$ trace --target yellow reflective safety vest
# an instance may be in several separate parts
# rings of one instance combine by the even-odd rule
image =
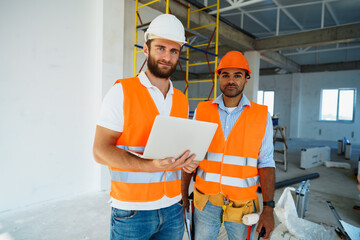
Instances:
[[[211,143],[205,158],[200,164],[197,173],[195,187],[204,194],[211,195],[215,195],[221,193],[233,201],[244,201],[256,199],[258,198],[256,191],[259,185],[258,162],[259,153],[262,141],[265,134],[267,117],[268,111],[266,106],[260,105],[250,101],[251,105],[246,106],[234,125],[226,141],[223,132],[217,105],[211,101],[208,101],[199,103],[196,112],[196,120],[218,123],[219,126]]]
[[[181,168],[169,171],[155,172],[134,171],[112,167],[109,167],[111,178],[111,197],[120,201],[133,202],[149,202],[158,200],[165,196],[172,198],[181,194]],[[124,114],[124,129],[121,135],[117,140],[116,147],[126,150],[134,151],[139,153],[143,152],[148,139],[155,117],[160,114],[151,96],[146,87],[141,84],[139,78],[135,77],[133,78],[116,80],[115,84],[122,84],[124,96],[124,102],[123,106]],[[184,118],[188,118],[188,102],[186,96],[181,92],[174,88],[174,92],[172,96],[172,106],[170,116]]]

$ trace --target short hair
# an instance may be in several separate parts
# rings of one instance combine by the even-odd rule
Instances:
[[[150,52],[151,46],[151,42],[154,40],[152,39],[148,39],[146,42],[146,44]]]

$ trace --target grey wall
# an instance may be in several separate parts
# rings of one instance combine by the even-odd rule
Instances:
[[[294,137],[324,140],[333,140],[335,141],[341,137],[345,137],[354,143],[360,143],[360,102],[359,98],[360,80],[360,70],[353,70],[349,71],[330,72],[308,73],[303,73],[280,75],[260,76],[259,90],[275,90],[275,112],[280,112],[280,124],[288,127],[287,136]],[[353,88],[357,89],[355,116],[354,122],[348,123],[319,121],[320,102],[321,92],[325,88]],[[351,136],[354,131],[354,137]]]
[[[275,90],[274,109],[274,114],[279,113],[280,118],[279,119],[279,125],[290,126],[290,114],[288,114],[290,108],[291,100],[292,81],[289,77],[289,75],[274,75],[266,77],[266,80],[260,75],[259,90]]]

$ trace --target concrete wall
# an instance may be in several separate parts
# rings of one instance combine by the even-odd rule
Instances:
[[[289,112],[291,101],[291,96],[292,80],[290,75],[272,75],[274,76],[269,76],[264,79],[264,77],[260,76],[259,86],[259,90],[275,90],[274,109],[274,114],[279,113],[280,116],[279,121],[279,125],[290,126],[290,116]]]
[[[349,71],[311,73],[264,76],[260,76],[260,85],[259,89],[264,90],[275,90],[275,113],[280,111],[280,125],[284,125],[288,127],[288,136],[296,138],[305,138],[323,140],[336,140],[344,136],[354,143],[360,143],[360,97],[359,93],[360,85],[360,70],[353,70]],[[353,88],[357,89],[355,116],[354,122],[348,123],[319,121],[321,90],[325,88]]]
[[[96,119],[101,100],[101,48],[102,0],[84,0],[80,1],[62,0],[47,1],[43,0],[2,0],[0,4],[0,77],[0,110],[1,114],[0,135],[0,211],[8,210],[35,203],[81,193],[94,189],[94,163],[92,155],[92,145]]]
[[[344,136],[354,143],[360,143],[360,94],[357,90],[356,102],[355,119],[356,120],[352,123],[328,122],[318,121],[319,117],[321,90],[323,88],[354,88],[358,90],[360,89],[360,70],[350,71],[320,73],[312,73],[304,74],[302,81],[302,103],[300,119],[300,132],[299,137],[303,138],[324,139],[331,139],[336,140]],[[352,132],[354,132],[354,137],[352,137]]]

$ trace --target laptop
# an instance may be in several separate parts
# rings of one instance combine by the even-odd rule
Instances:
[[[203,160],[219,124],[214,123],[180,118],[167,116],[158,115],[155,120],[144,151],[142,158],[151,159],[162,159],[170,157],[178,158],[188,150],[189,150],[196,155],[195,161],[199,161]]]

